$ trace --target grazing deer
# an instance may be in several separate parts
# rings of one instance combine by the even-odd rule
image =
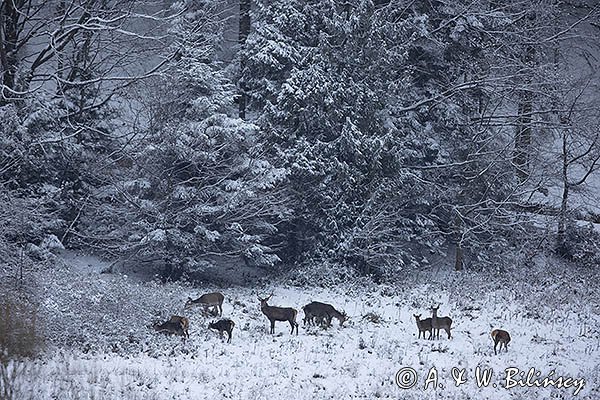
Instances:
[[[431,322],[433,334],[434,339],[436,335],[439,340],[439,335],[440,329],[444,329],[448,335],[448,339],[452,338],[450,333],[452,321],[450,317],[438,317],[437,314],[439,308],[439,304],[437,307],[432,306],[431,311],[432,309],[432,315]]]
[[[328,317],[328,314],[325,309],[326,306],[333,307],[327,304],[318,302],[312,302],[302,307],[306,318],[303,319],[303,323],[305,326],[307,322],[311,325],[315,325],[315,323],[318,319],[319,324],[322,325],[325,323]]]
[[[432,333],[432,320],[431,318],[427,318],[423,320],[420,320],[421,314],[418,315],[414,314],[412,315],[415,317],[419,333],[418,339],[420,339],[422,333],[424,340],[425,338],[425,332],[429,332],[430,334],[429,339],[431,339]]]
[[[189,296],[184,309],[188,309],[195,305],[199,305],[202,306],[205,313],[207,312],[208,308],[213,307],[217,309],[219,317],[222,315],[222,306],[224,299],[224,295],[218,292],[208,293],[201,296],[198,299],[194,300]]]
[[[321,325],[327,327],[331,326],[331,322],[332,318],[337,318],[341,327],[348,318],[347,314],[344,311],[340,312],[335,309],[332,305],[324,303],[314,301],[302,307],[305,314],[304,325],[308,322],[314,325],[315,318],[319,320]]]
[[[209,329],[214,329],[219,331],[220,336],[222,336],[223,332],[227,332],[228,336],[227,344],[231,342],[233,328],[234,328],[235,324],[232,320],[228,319],[222,319],[216,322],[212,322],[208,324]]]
[[[506,351],[507,353],[507,346],[508,344],[511,340],[510,334],[506,331],[498,329],[494,329],[491,333],[491,336],[494,342],[494,350],[495,354],[497,354],[496,350],[496,346],[500,343],[500,347],[499,350],[501,351],[503,344]]]
[[[288,321],[292,327],[291,334],[293,334],[295,326],[297,336],[298,334],[298,324],[296,321],[297,311],[292,308],[286,308],[271,306],[268,305],[267,302],[272,296],[273,294],[264,299],[259,297],[258,298],[261,304],[261,310],[263,313],[269,320],[271,324],[270,333],[273,334],[275,333],[275,321]]]
[[[183,336],[184,339],[189,337],[189,331],[188,333],[189,325],[189,321],[186,317],[176,316],[172,316],[169,320],[161,324],[159,323],[154,323],[153,327],[156,331],[168,334],[174,334]]]

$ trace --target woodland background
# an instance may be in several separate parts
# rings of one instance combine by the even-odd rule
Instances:
[[[304,268],[317,275],[368,275],[385,280],[449,254],[455,254],[455,268],[499,268],[506,263],[523,262],[533,252],[551,249],[567,259],[596,263],[598,236],[591,224],[599,221],[593,188],[600,158],[599,51],[599,5],[591,1],[401,1],[397,0],[261,1],[66,1],[4,0],[0,9],[2,82],[0,104],[0,215],[2,260],[9,265],[18,264],[23,256],[43,259],[45,250],[61,246],[95,252],[123,263],[161,266],[163,279],[177,279],[231,258],[253,267],[287,271]]]

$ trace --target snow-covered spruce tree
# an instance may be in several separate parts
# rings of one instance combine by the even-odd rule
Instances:
[[[462,247],[471,247],[485,265],[487,252],[494,253],[494,247],[505,242],[514,221],[507,209],[514,198],[512,182],[510,149],[514,136],[485,124],[473,122],[493,96],[489,86],[498,78],[490,72],[491,52],[483,52],[490,43],[489,34],[500,18],[488,9],[488,3],[458,2],[451,4],[414,2],[330,1],[320,2],[295,0],[259,2],[254,20],[255,31],[248,41],[248,65],[243,73],[250,97],[250,107],[259,111],[258,123],[271,135],[276,156],[290,169],[296,217],[288,227],[290,253],[323,257],[358,267],[364,272],[385,275],[403,265],[420,262],[433,251],[443,249],[441,242],[444,238],[459,250],[457,266],[462,266]]]
[[[155,64],[143,57],[153,50],[147,45],[154,42],[152,27],[159,26],[160,17],[146,18],[140,10],[138,1],[82,1],[75,6],[62,0],[38,1],[4,1],[0,6],[0,37],[0,135],[0,184],[18,203],[43,205],[44,211],[30,217],[41,224],[24,236],[31,245],[40,245],[52,234],[65,243],[71,238],[70,233],[77,233],[77,224],[91,192],[105,183],[112,172],[110,167],[120,155],[120,150],[128,138],[115,128],[116,107],[114,102],[130,84],[157,72],[162,62]],[[147,64],[138,63],[143,58]]]
[[[200,269],[213,257],[226,256],[242,257],[255,265],[272,266],[277,262],[278,226],[288,218],[286,196],[280,184],[286,176],[285,169],[274,167],[267,159],[258,126],[239,120],[233,101],[236,89],[227,76],[225,66],[219,62],[217,51],[222,41],[222,22],[219,18],[219,2],[191,0],[175,4],[180,15],[173,23],[171,30],[177,57],[169,66],[168,74],[155,84],[160,85],[162,103],[156,106],[152,125],[131,154],[133,162],[129,175],[115,180],[100,197],[110,197],[112,204],[99,211],[101,215],[113,214],[117,220],[106,233],[105,248],[119,244],[121,257],[164,262],[163,278],[176,279],[185,273]]]
[[[394,8],[376,6],[370,1],[296,1],[259,1],[254,19],[255,31],[247,41],[247,66],[243,72],[250,98],[250,108],[258,111],[258,123],[269,133],[273,144],[273,152],[283,165],[290,169],[290,185],[294,194],[295,218],[287,227],[290,260],[301,261],[308,256],[354,267],[363,273],[387,277],[398,268],[421,260],[420,252],[428,246],[435,247],[435,235],[426,235],[430,226],[427,188],[415,173],[403,167],[403,152],[414,132],[408,126],[396,125],[390,109],[406,91],[410,91],[410,79],[403,67],[406,61],[406,48],[400,47],[410,39],[412,32],[408,22],[402,22]]]

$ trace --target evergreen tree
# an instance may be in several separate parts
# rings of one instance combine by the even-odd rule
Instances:
[[[201,269],[212,256],[240,256],[255,265],[272,266],[280,260],[276,253],[278,225],[288,218],[285,197],[280,185],[286,175],[286,169],[273,167],[266,157],[258,126],[239,120],[233,101],[236,88],[215,54],[223,39],[217,1],[189,1],[176,4],[181,16],[174,20],[172,28],[176,58],[171,64],[168,75],[159,83],[165,101],[156,108],[160,116],[132,155],[134,161],[129,176],[123,176],[106,189],[115,193],[115,206],[103,212],[122,216],[122,226],[116,226],[110,233],[112,241],[125,242],[120,253],[138,259],[154,260],[158,258],[164,261],[163,278],[178,279],[183,273]],[[116,211],[120,207],[126,208],[127,213]]]

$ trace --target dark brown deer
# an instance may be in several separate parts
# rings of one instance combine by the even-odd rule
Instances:
[[[154,323],[153,327],[156,331],[168,334],[174,334],[178,335],[183,336],[184,339],[189,337],[189,321],[186,317],[176,316],[172,316],[169,320],[163,323]]]
[[[439,339],[439,335],[440,329],[444,329],[448,335],[448,339],[452,338],[451,337],[451,326],[452,322],[451,318],[447,317],[438,317],[437,314],[439,307],[439,303],[437,307],[433,306],[431,307],[432,312],[432,316],[431,321],[432,325],[433,337]]]
[[[506,331],[498,329],[494,329],[491,333],[491,336],[494,342],[494,350],[495,354],[497,354],[496,349],[497,345],[500,344],[499,348],[500,352],[503,344],[506,352],[508,351],[507,346],[511,340],[510,334]]]
[[[418,315],[414,314],[412,315],[415,317],[419,333],[418,339],[420,339],[422,333],[422,335],[425,340],[425,333],[428,332],[430,334],[428,339],[431,339],[432,333],[432,320],[431,318],[427,318],[423,320],[420,320],[421,314]]]
[[[222,319],[216,322],[212,322],[208,324],[209,329],[214,329],[219,331],[220,336],[222,336],[223,332],[227,332],[228,336],[227,344],[231,342],[232,334],[235,324],[232,320],[228,319]]]
[[[208,293],[201,296],[198,299],[194,300],[189,296],[184,309],[188,309],[196,305],[202,306],[205,314],[211,306],[217,309],[217,315],[222,316],[222,306],[224,299],[224,295],[218,292]]]
[[[332,305],[314,301],[302,307],[305,315],[304,326],[307,322],[314,325],[316,319],[323,327],[331,327],[331,320],[334,318],[338,319],[340,326],[343,326],[343,324],[348,318],[347,314],[344,311],[340,312],[335,309]]]
[[[298,324],[296,321],[297,311],[292,308],[286,308],[271,306],[268,305],[267,302],[272,296],[272,294],[266,298],[262,298],[258,297],[261,304],[261,310],[263,313],[269,320],[271,324],[270,333],[273,334],[275,333],[275,321],[288,321],[292,327],[291,334],[293,334],[295,327],[297,336],[298,334]]]

